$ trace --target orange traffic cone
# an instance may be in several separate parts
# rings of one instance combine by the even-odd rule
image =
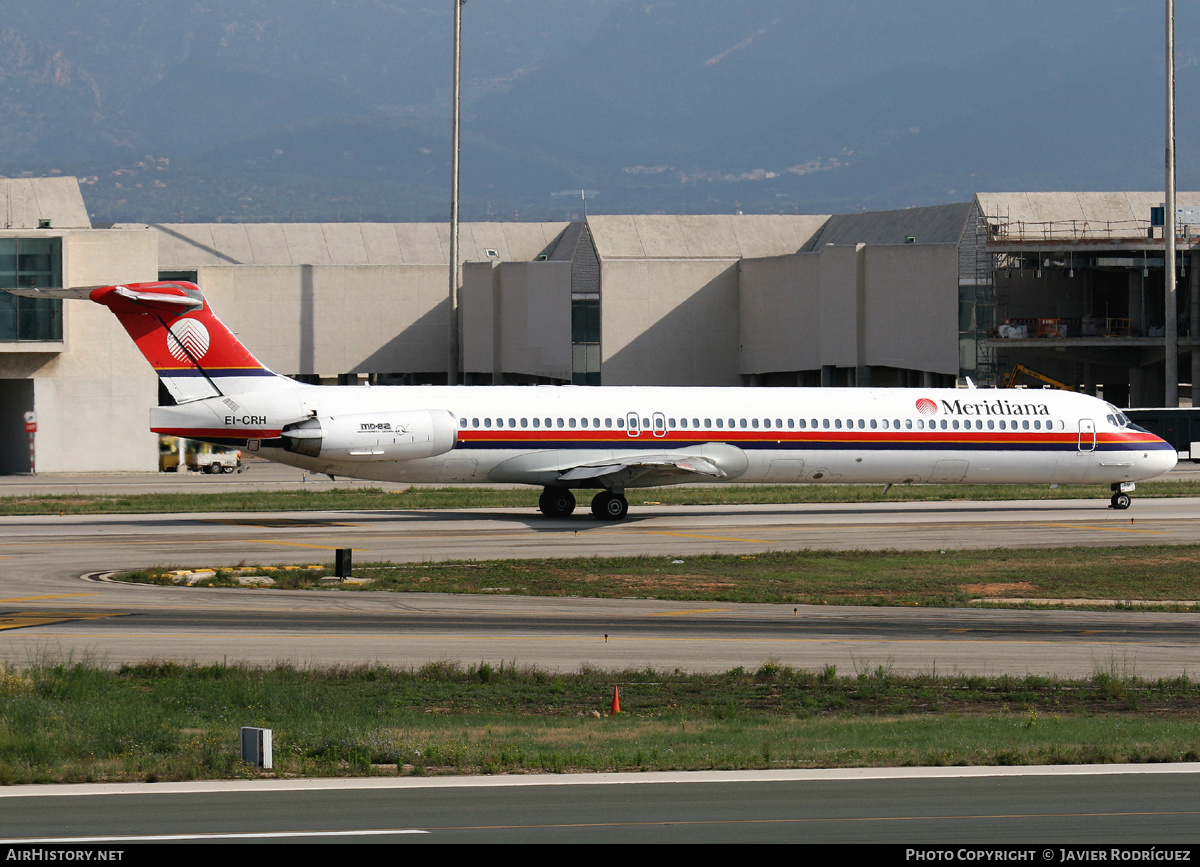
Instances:
[[[611,708],[611,714],[615,715],[620,713],[619,691],[619,687],[614,687],[614,690]]]

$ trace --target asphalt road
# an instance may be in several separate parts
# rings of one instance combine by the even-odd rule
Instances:
[[[952,671],[1089,675],[1100,668],[1171,677],[1200,666],[1200,613],[981,611],[667,603],[653,600],[534,599],[503,596],[444,597],[431,595],[132,587],[79,578],[86,573],[151,565],[196,567],[245,563],[331,563],[334,548],[353,547],[356,560],[465,561],[496,557],[640,554],[674,561],[713,551],[746,554],[793,548],[925,548],[1141,544],[1196,542],[1200,507],[1199,499],[1141,499],[1128,512],[1115,512],[1094,501],[706,507],[644,507],[632,520],[610,525],[585,516],[550,520],[527,510],[40,517],[0,517],[0,659],[18,662],[50,656],[87,657],[111,664],[158,658],[210,661],[422,664],[433,660],[515,662],[561,671],[587,664],[608,668],[680,667],[689,670],[721,670],[773,661],[811,669],[834,663],[842,671],[885,666],[901,671]]]
[[[140,842],[186,842],[595,843],[879,843],[927,846],[970,843],[1026,853],[1023,859],[1044,864],[1063,860],[1061,852],[1044,846],[1069,844],[1109,855],[1107,844],[1147,844],[1143,861],[1196,841],[1200,815],[1195,763],[1190,765],[1015,768],[869,769],[648,774],[612,774],[473,778],[286,781],[105,786],[15,787],[0,790],[0,843],[91,844],[113,851]]]

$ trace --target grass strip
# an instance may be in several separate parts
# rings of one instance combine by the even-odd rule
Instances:
[[[1200,586],[1200,545],[1101,548],[1015,549],[920,551],[784,551],[745,555],[701,555],[681,557],[589,557],[565,560],[551,558],[460,562],[355,565],[354,578],[371,580],[365,584],[320,584],[321,577],[332,574],[332,566],[214,568],[212,577],[198,582],[198,586],[235,586],[246,575],[268,576],[278,589],[327,589],[360,592],[424,592],[608,598],[650,598],[695,601],[819,604],[962,606],[981,598],[1000,600],[1076,599],[1155,602],[1164,610],[1185,610],[1175,602],[1196,600]],[[122,580],[164,584],[176,583],[176,577],[163,567],[127,573]]]
[[[159,661],[107,671],[83,661],[0,669],[0,784],[308,776],[417,775],[929,765],[994,765],[1196,761],[1200,756],[1200,738],[1195,723],[1200,704],[1200,684],[1186,676],[1145,681],[1116,663],[1086,679],[897,675],[885,667],[840,674],[832,665],[816,673],[768,662],[753,672],[738,668],[722,674],[588,669],[562,674],[511,665],[434,663],[413,671],[375,666],[315,669],[185,665]],[[264,772],[242,763],[237,756],[237,730],[244,725],[267,727],[274,732],[274,770]],[[608,715],[614,686],[621,688],[621,714]]]
[[[354,489],[187,493],[159,493],[128,495],[45,495],[0,497],[0,515],[198,512],[243,512],[324,510],[449,510],[483,508],[536,508],[539,490],[463,487],[413,488],[400,492],[386,492],[379,489]],[[1073,486],[1053,488],[1042,485],[898,485],[885,492],[882,485],[778,485],[680,486],[627,491],[630,505],[728,505],[751,504],[858,503],[959,500],[1023,500],[1085,499],[1107,500],[1109,493],[1105,486]],[[1200,483],[1171,481],[1139,483],[1137,497],[1191,497],[1200,495]],[[586,503],[590,492],[582,491],[579,502]]]

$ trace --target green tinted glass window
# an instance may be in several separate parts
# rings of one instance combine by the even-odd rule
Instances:
[[[0,238],[0,288],[58,287],[62,285],[61,238]],[[17,297],[0,291],[0,341],[60,341],[62,337],[62,301],[54,299]]]

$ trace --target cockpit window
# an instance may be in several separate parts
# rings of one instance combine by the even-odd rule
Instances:
[[[1117,427],[1131,430],[1136,432],[1149,433],[1146,429],[1134,422],[1123,412],[1113,405],[1109,404],[1109,408],[1112,412],[1106,418],[1110,423]]]

